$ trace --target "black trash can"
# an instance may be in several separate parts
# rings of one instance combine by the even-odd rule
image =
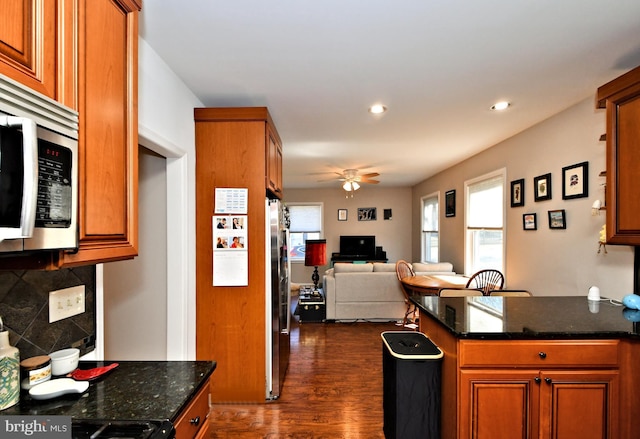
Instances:
[[[383,341],[383,410],[384,422],[383,429],[386,439],[440,439],[441,391],[441,360],[444,354],[430,339],[420,332],[388,331],[381,334]]]

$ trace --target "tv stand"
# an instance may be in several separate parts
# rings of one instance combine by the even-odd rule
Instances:
[[[339,262],[351,263],[356,262],[371,263],[378,262],[385,263],[389,261],[386,257],[386,252],[382,255],[376,255],[372,257],[365,257],[343,256],[338,253],[332,253],[331,263],[332,267],[334,263]]]
[[[367,263],[380,262],[386,263],[388,260],[386,254],[382,246],[375,246],[375,236],[340,236],[340,251],[332,253],[331,266],[336,262],[352,263],[357,262]]]

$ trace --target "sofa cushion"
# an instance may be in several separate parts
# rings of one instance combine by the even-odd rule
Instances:
[[[453,267],[452,263],[448,262],[432,263],[426,263],[414,262],[412,265],[414,272],[418,273],[419,272],[449,272],[453,271]]]
[[[395,264],[391,263],[373,263],[373,272],[394,272],[396,271]]]
[[[374,272],[370,273],[348,273],[335,276],[335,290],[334,295],[336,303],[360,303],[364,305],[375,302],[390,302],[397,301],[404,302],[404,296],[400,288],[400,284],[394,273],[382,272]]]
[[[373,271],[373,264],[368,263],[364,264],[339,263],[338,263],[334,263],[334,274],[343,273],[367,273]]]

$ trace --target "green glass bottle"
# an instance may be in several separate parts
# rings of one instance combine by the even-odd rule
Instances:
[[[4,327],[1,316],[0,319],[0,410],[6,409],[18,403],[20,395],[20,365],[19,350],[15,347],[11,346],[9,340],[9,332]]]

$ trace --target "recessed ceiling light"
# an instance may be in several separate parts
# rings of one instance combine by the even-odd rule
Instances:
[[[504,101],[503,101],[495,103],[491,108],[492,110],[501,111],[506,109],[511,105],[510,102]]]
[[[385,112],[386,112],[387,108],[384,105],[380,104],[375,104],[369,108],[369,112],[373,114],[381,114]]]

